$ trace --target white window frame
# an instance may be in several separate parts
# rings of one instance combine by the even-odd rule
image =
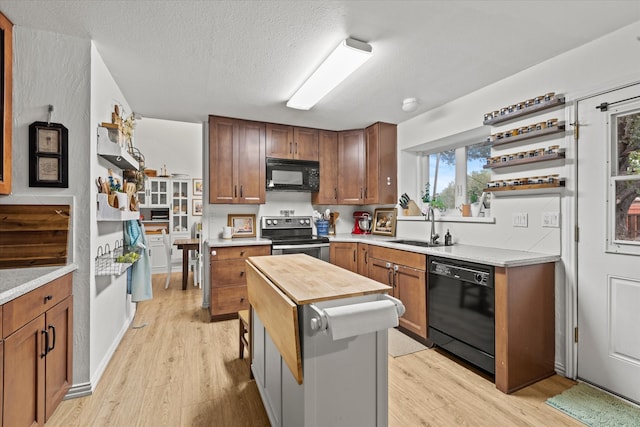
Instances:
[[[607,212],[606,219],[607,223],[606,248],[606,252],[611,253],[634,255],[640,255],[640,241],[619,240],[615,238],[616,204],[616,183],[620,181],[640,181],[640,175],[618,175],[617,156],[617,145],[618,141],[617,132],[617,117],[640,113],[640,103],[636,103],[631,107],[627,108],[623,111],[615,110],[608,113],[608,120],[609,132],[607,132],[608,138],[608,142],[607,174],[608,186],[606,202],[607,206]]]

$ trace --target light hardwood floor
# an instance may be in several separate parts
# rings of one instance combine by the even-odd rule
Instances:
[[[181,291],[181,273],[174,273],[168,290],[164,288],[164,275],[155,275],[153,279],[154,299],[139,303],[133,326],[147,325],[139,329],[129,328],[92,396],[63,401],[46,426],[243,426],[269,426],[268,420],[254,382],[249,380],[247,360],[238,360],[238,320],[209,323],[207,311],[201,308],[201,290],[193,287],[191,277],[186,291]],[[546,399],[570,387],[574,382],[556,375],[511,395],[500,393],[488,379],[431,349],[396,358],[389,357],[389,426],[583,426],[576,421],[545,404]]]

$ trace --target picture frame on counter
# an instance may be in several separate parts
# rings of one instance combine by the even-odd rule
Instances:
[[[396,231],[397,213],[397,208],[381,208],[379,209],[375,209],[373,222],[372,229],[372,234],[388,236],[395,236]]]
[[[202,196],[203,194],[203,183],[201,178],[194,178],[193,180],[192,178],[193,183],[193,187],[192,192],[193,192],[193,196]]]
[[[252,237],[256,237],[256,214],[228,214],[228,221],[227,225],[232,227],[232,238]]]
[[[202,199],[192,199],[192,215],[195,216],[202,216],[203,212],[203,208]]]
[[[68,188],[68,129],[61,124],[56,123],[38,122],[33,122],[29,127],[29,187],[47,187]]]

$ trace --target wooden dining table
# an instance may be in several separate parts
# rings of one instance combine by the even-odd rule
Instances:
[[[192,250],[199,251],[199,239],[175,239],[174,244],[177,248],[182,250],[183,261],[182,262],[182,290],[186,290],[188,278],[189,264],[189,255]]]

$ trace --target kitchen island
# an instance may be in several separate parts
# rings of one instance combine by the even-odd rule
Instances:
[[[391,287],[303,254],[251,257],[247,261],[247,280],[249,300],[251,307],[251,365],[261,397],[273,426],[386,426],[388,417],[387,354],[387,328],[398,325],[398,318],[405,310],[401,302],[385,294],[391,291]]]

